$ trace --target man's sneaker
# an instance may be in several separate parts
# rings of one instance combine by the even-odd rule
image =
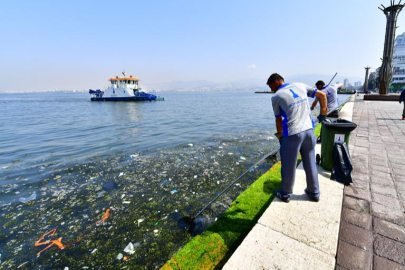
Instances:
[[[277,197],[284,202],[288,203],[290,200],[290,196],[288,195],[283,195],[281,191],[282,190],[275,190],[274,193],[276,196]]]
[[[307,189],[305,189],[305,193],[306,193],[308,197],[310,197],[311,200],[317,202],[319,202],[320,198],[321,197],[316,197],[310,193]]]

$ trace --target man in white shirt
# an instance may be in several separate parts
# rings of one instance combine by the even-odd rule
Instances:
[[[338,92],[337,94],[338,89],[342,87],[344,85],[342,84],[337,84],[329,85],[325,86],[325,83],[320,80],[315,84],[318,90],[321,91],[326,94],[327,98],[327,104],[329,112],[328,117],[333,117],[338,118],[339,116],[339,111]],[[319,101],[316,98],[311,107],[311,110],[313,110]]]
[[[321,122],[326,116],[327,110],[327,100],[325,94],[310,86],[300,83],[285,83],[283,77],[274,72],[268,79],[267,84],[275,94],[272,98],[272,104],[276,120],[276,125],[277,131],[276,136],[280,139],[281,173],[282,178],[280,190],[274,190],[276,196],[285,202],[289,202],[292,192],[295,180],[295,174],[298,155],[300,152],[306,175],[307,185],[306,194],[314,201],[319,201],[320,195],[318,179],[318,175],[315,158],[315,152],[316,138],[313,132],[314,125],[308,99],[308,96],[318,98],[321,106],[321,112],[318,118]]]

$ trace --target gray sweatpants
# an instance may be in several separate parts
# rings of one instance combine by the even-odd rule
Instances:
[[[318,173],[315,158],[315,152],[316,138],[312,129],[290,136],[282,138],[280,151],[281,159],[281,174],[282,178],[281,185],[281,191],[286,195],[291,195],[292,193],[295,180],[296,167],[297,163],[298,153],[301,153],[303,166],[306,174],[307,190],[313,195],[317,197],[320,195],[318,177]]]

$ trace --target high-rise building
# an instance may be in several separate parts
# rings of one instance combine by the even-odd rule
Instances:
[[[397,36],[394,47],[393,60],[394,72],[391,84],[399,84],[397,83],[405,84],[405,32],[401,35]]]
[[[347,79],[344,79],[344,87],[348,87],[349,85],[349,79],[345,78]]]
[[[359,82],[355,82],[354,85],[356,87],[360,87],[362,85],[361,81],[357,81]]]

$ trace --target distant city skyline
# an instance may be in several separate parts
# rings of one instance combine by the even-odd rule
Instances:
[[[73,0],[68,2],[30,1],[23,0],[2,2],[2,9],[8,11],[0,17],[0,30],[4,41],[0,45],[0,78],[2,82],[0,92],[9,91],[75,90],[103,88],[110,78],[125,72],[139,78],[142,85],[153,89],[157,85],[169,85],[175,82],[190,82],[207,81],[217,85],[244,80],[265,81],[271,73],[277,72],[286,77],[295,77],[300,74],[332,76],[336,72],[355,81],[364,77],[364,66],[380,67],[383,49],[386,19],[378,8],[379,4],[389,5],[389,0],[327,1],[315,0],[309,3],[296,0],[275,3],[263,0],[245,1],[207,1],[203,3],[190,1],[155,1],[151,2],[122,0],[118,6],[113,1],[81,1]],[[396,33],[405,32],[405,28],[400,23]],[[288,20],[283,12],[275,12],[288,10]],[[400,14],[398,21],[404,20],[404,14]]]

